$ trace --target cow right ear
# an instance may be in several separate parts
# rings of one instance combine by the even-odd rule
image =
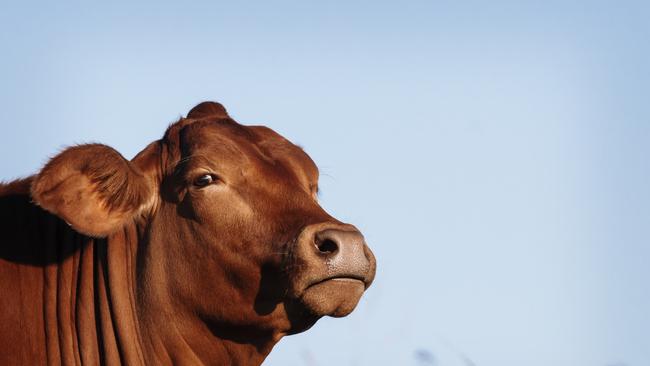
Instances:
[[[84,234],[96,237],[104,237],[119,229],[141,212],[151,202],[154,189],[138,166],[127,160],[111,147],[99,144],[89,144],[71,147],[51,159],[34,179],[31,186],[31,193],[33,201],[46,210],[58,216],[67,222],[76,230]]]

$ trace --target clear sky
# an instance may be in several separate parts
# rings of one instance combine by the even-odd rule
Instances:
[[[281,340],[265,365],[628,366],[650,365],[650,4],[626,1],[495,1],[413,1],[137,2],[4,2],[0,11],[0,118],[2,129],[0,172],[4,180],[31,174],[65,145],[95,141],[112,145],[129,158],[163,133],[165,127],[202,100],[220,100],[240,123],[268,125],[304,147],[321,167],[322,203],[331,213],[360,227],[378,258],[378,278],[353,315],[343,319],[324,319],[306,333]]]

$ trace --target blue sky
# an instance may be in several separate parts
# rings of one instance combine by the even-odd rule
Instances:
[[[306,333],[283,339],[270,356],[266,365],[447,365],[514,366],[647,365],[650,361],[650,174],[649,164],[650,6],[641,2],[479,1],[443,2],[233,2],[43,3],[27,2],[5,4],[0,14],[0,115],[4,132],[0,165],[3,180],[31,174],[65,145],[94,141],[110,144],[129,158],[163,133],[165,127],[202,100],[220,100],[241,124],[266,124],[305,148],[321,167],[322,204],[336,216],[360,226],[379,261],[377,280],[355,312],[345,319],[324,319]]]

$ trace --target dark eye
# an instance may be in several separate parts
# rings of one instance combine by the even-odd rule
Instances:
[[[215,182],[216,181],[216,177],[214,175],[210,174],[207,174],[200,176],[194,180],[193,184],[198,187],[204,187],[209,185]]]

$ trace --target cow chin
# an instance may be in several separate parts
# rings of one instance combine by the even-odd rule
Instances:
[[[343,317],[349,314],[354,310],[362,295],[365,289],[365,283],[357,279],[347,278],[333,278],[313,284],[306,288],[302,294],[300,300],[305,308],[313,314],[319,317],[326,316],[339,317]]]

